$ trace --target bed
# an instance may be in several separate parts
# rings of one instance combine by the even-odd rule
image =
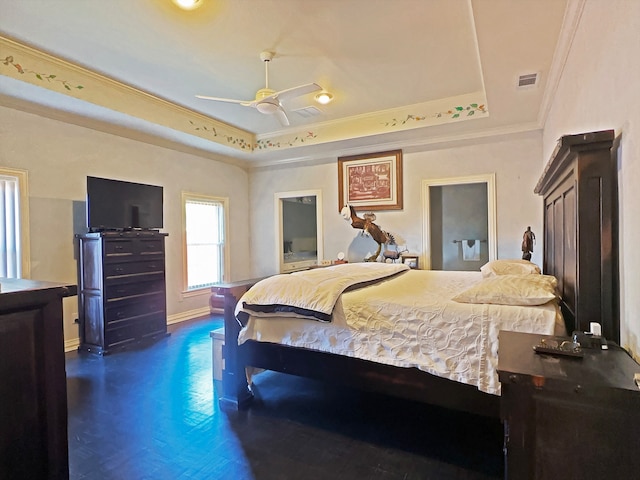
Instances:
[[[252,312],[252,319],[243,318],[243,308],[248,302],[240,299],[268,279],[257,279],[218,285],[211,290],[224,296],[225,338],[222,407],[245,408],[251,403],[252,393],[247,381],[246,367],[254,367],[313,378],[353,388],[374,391],[491,417],[499,417],[499,385],[494,374],[497,357],[497,332],[502,329],[551,334],[581,328],[597,320],[610,340],[619,341],[615,316],[615,233],[612,227],[615,210],[615,168],[611,159],[612,131],[562,137],[536,188],[536,192],[543,196],[545,208],[543,270],[546,275],[530,275],[541,277],[553,276],[562,295],[558,304],[552,301],[526,307],[462,302],[452,299],[483,281],[483,272],[442,272],[401,270],[372,285],[362,287],[363,281],[349,286],[336,305],[338,310],[350,305],[365,318],[356,334],[345,334],[346,320],[337,313],[330,322],[295,317],[299,312],[290,312],[279,320],[272,317],[283,312]],[[415,346],[413,350],[425,349],[436,355],[422,364],[407,355],[407,349],[393,352],[394,343],[402,344],[392,332],[411,332],[407,316],[414,315],[417,292],[426,292],[436,310],[448,313],[438,321],[445,322],[455,318],[466,326],[456,329],[458,334],[417,334],[418,326],[410,336],[427,337],[427,346]],[[469,340],[463,347],[466,357],[448,349],[447,343],[437,338],[442,335],[454,343]],[[395,290],[396,301],[389,315],[385,289]],[[373,326],[379,329],[377,343],[360,334]],[[337,348],[346,338],[364,355]],[[321,348],[309,341],[311,337],[336,340]],[[362,308],[380,309],[383,317],[370,320],[370,313]],[[598,214],[581,215],[582,208],[596,208]],[[557,308],[565,315],[566,327],[558,322]],[[358,313],[348,313],[351,323],[359,324]],[[583,247],[580,239],[590,238],[589,247]],[[454,365],[444,373],[442,365]],[[591,292],[588,299],[578,291]],[[603,280],[612,284],[602,289]],[[600,188],[594,191],[594,181]]]

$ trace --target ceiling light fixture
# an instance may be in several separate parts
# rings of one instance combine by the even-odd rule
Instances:
[[[261,113],[266,114],[273,114],[280,109],[280,105],[274,100],[267,100],[260,102],[256,105],[256,109]]]
[[[186,10],[192,10],[199,7],[203,2],[205,0],[173,0],[173,4],[174,3],[180,8]]]
[[[333,96],[330,92],[322,91],[315,96],[315,100],[319,103],[323,105],[325,105],[329,103],[333,100]]]

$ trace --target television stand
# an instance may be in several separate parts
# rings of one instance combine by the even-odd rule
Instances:
[[[133,230],[129,231],[104,231],[77,235],[79,244],[78,255],[78,304],[80,343],[79,350],[105,355],[112,350],[167,336],[165,251],[165,239],[168,234],[153,230]]]

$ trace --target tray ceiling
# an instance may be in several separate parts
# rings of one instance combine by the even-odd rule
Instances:
[[[515,2],[511,0],[365,0],[302,2],[298,0],[203,0],[200,9],[180,11],[171,0],[87,0],[25,1],[0,0],[0,104],[30,110],[125,135],[153,138],[255,165],[415,145],[422,143],[539,128],[545,94],[563,26],[567,1]],[[269,65],[269,86],[277,91],[314,81],[334,95],[334,101],[325,106],[315,103],[313,95],[304,95],[284,105],[291,124],[283,128],[276,118],[243,106],[197,99],[196,94],[250,100],[265,83],[264,66],[258,55],[265,49],[276,53]],[[537,73],[536,85],[518,88],[519,75]]]

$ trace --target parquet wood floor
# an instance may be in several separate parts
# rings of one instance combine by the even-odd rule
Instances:
[[[374,480],[449,479],[485,480],[502,478],[502,428],[500,422],[392,398],[337,388],[314,381],[271,372],[256,375],[256,402],[248,412],[221,412],[213,386],[210,331],[222,326],[222,318],[214,317],[189,322],[172,329],[171,336],[149,345],[113,353],[103,357],[71,352],[66,355],[68,392],[70,479],[123,480],[227,479],[232,480],[321,480],[370,479]]]

